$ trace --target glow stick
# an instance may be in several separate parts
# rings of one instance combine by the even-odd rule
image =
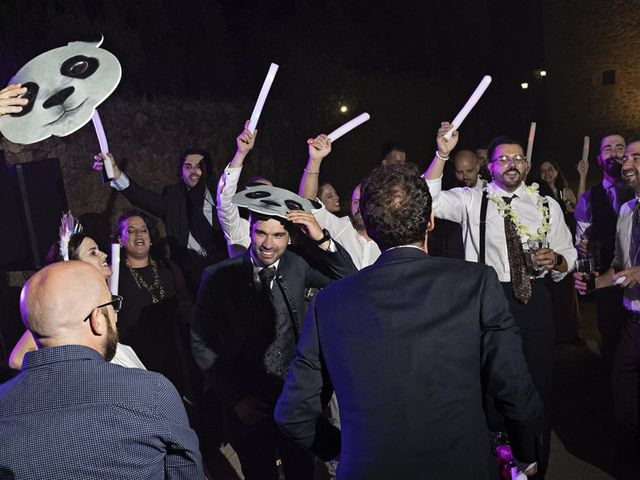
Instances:
[[[109,283],[110,290],[113,295],[117,295],[118,293],[119,272],[120,260],[120,245],[117,243],[112,243],[111,246],[111,264],[112,274],[110,278]]]
[[[370,115],[365,112],[354,118],[337,129],[332,132],[328,135],[329,139],[333,142],[335,141],[347,133],[370,119]]]
[[[535,137],[536,127],[536,122],[531,122],[530,127],[530,129],[528,139],[527,150],[526,157],[528,162],[531,163],[532,159],[532,154],[534,141]]]
[[[279,67],[276,63],[271,63],[269,70],[265,79],[258,98],[251,116],[248,128],[251,133],[253,134],[257,125],[260,116],[265,102]]]
[[[485,75],[473,93],[464,106],[456,116],[452,122],[453,128],[443,137],[447,140],[450,140],[454,130],[457,130],[470,112],[485,92],[492,80],[491,76]]]
[[[96,133],[99,143],[101,152],[106,156],[103,159],[104,168],[106,173],[107,180],[114,180],[114,175],[113,166],[111,161],[107,154],[109,152],[109,148],[104,130],[99,114],[96,109],[93,114],[92,119]]]
[[[584,162],[588,162],[589,151],[590,147],[590,138],[589,136],[585,136],[583,140],[583,149],[581,161]]]

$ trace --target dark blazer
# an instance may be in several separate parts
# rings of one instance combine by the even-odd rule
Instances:
[[[213,388],[226,409],[232,409],[236,403],[247,395],[253,395],[274,405],[282,387],[282,379],[266,373],[263,364],[263,355],[269,345],[275,331],[275,316],[273,308],[267,297],[259,294],[250,252],[208,267],[203,273],[192,317],[192,349],[197,362],[205,374],[206,388]],[[308,253],[326,265],[328,276],[313,268],[300,256],[288,249],[280,259],[276,280],[282,287],[289,310],[295,323],[294,328],[297,339],[305,316],[304,292],[307,287],[322,288],[333,281],[356,271],[349,254],[335,241],[336,253],[326,252],[317,247],[310,247]]]
[[[525,363],[519,331],[511,315],[501,286],[493,269],[476,263],[432,257],[413,247],[385,251],[375,264],[322,290],[311,304],[285,386],[275,411],[276,421],[286,434],[303,446],[328,459],[340,453],[338,479],[395,479],[496,478],[497,469],[491,455],[483,404],[483,390],[489,391],[497,398],[518,459],[525,462],[535,461],[536,425],[542,408]],[[336,430],[317,428],[317,420],[322,414],[319,392],[323,388],[323,372],[327,371],[338,398],[342,429],[342,446]]]

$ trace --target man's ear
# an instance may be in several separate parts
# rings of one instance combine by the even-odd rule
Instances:
[[[435,226],[435,219],[433,209],[430,214],[430,218],[428,223],[427,230],[429,232],[433,230]]]
[[[95,308],[92,312],[88,321],[93,335],[98,336],[102,336],[106,334],[107,330],[107,325],[106,323],[110,320],[105,315],[102,308]]]

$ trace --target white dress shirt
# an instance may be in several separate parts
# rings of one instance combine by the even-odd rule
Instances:
[[[232,197],[235,195],[240,176],[242,171],[242,167],[231,168],[228,164],[218,182],[217,193],[217,207],[218,219],[225,236],[228,248],[230,258],[239,255],[248,249],[250,244],[250,228],[249,221],[241,217],[239,213],[238,207],[231,202]]]
[[[466,260],[477,262],[480,244],[480,213],[483,190],[475,188],[455,188],[441,192],[441,179],[426,180],[432,197],[435,216],[462,224]],[[485,241],[485,263],[494,268],[501,282],[510,282],[511,278],[504,225],[504,219],[495,202],[489,199],[487,207]],[[548,198],[550,218],[547,238],[550,248],[565,258],[568,264],[568,272],[574,268],[577,253],[572,243],[571,234],[564,220],[564,216],[558,203],[553,198]],[[492,181],[486,187],[488,194],[501,197],[518,195],[511,203],[512,208],[526,227],[532,232],[536,232],[542,224],[542,214],[539,210],[535,196],[529,192],[523,183],[512,194],[501,189]],[[566,274],[551,269],[551,276],[554,281],[560,281]]]
[[[320,226],[328,231],[333,239],[342,245],[351,257],[355,267],[359,270],[372,264],[377,260],[381,253],[380,249],[374,241],[361,236],[353,226],[351,220],[348,216],[338,217],[329,211],[324,207],[313,212]]]
[[[622,205],[620,209],[616,229],[615,256],[611,266],[617,271],[629,269],[633,266],[632,260],[630,257],[630,249],[633,219],[633,210],[638,200],[637,197]],[[623,302],[626,309],[631,311],[640,313],[640,287],[625,288],[624,293]]]
[[[213,226],[213,209],[215,205],[209,189],[207,187],[206,192],[205,200],[203,203],[203,213],[209,224]],[[130,186],[130,178],[122,171],[120,177],[111,181],[109,185],[118,191],[124,190]],[[207,253],[196,240],[192,235],[190,231],[189,233],[187,244],[187,248],[196,252],[201,256],[206,257]]]

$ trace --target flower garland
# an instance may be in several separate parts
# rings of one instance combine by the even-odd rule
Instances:
[[[530,239],[533,240],[541,240],[545,239],[550,228],[549,224],[550,220],[550,215],[548,203],[544,201],[544,196],[540,195],[538,191],[539,186],[536,182],[531,185],[525,187],[529,194],[536,197],[536,205],[542,216],[542,223],[535,233],[532,233],[526,225],[524,225],[516,213],[512,208],[511,205],[506,203],[502,197],[487,191],[488,198],[495,203],[502,217],[509,217],[516,227],[518,233],[522,241],[525,242]]]

